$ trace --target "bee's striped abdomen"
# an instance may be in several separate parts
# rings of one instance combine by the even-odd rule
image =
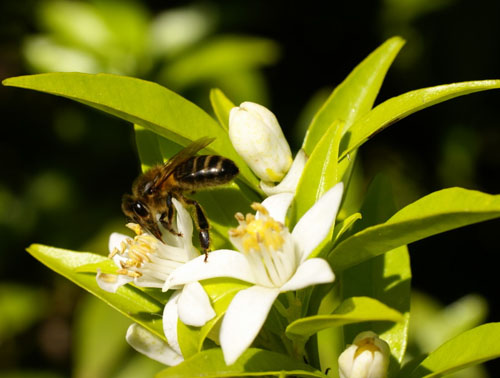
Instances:
[[[233,161],[224,157],[215,155],[203,155],[190,158],[176,168],[173,173],[175,179],[180,187],[188,189],[196,189],[220,185],[229,182],[238,174],[239,170]]]

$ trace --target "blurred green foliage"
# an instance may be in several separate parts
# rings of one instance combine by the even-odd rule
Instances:
[[[105,72],[125,74],[159,82],[208,109],[208,89],[219,86],[236,104],[247,99],[271,105],[292,143],[296,148],[312,115],[329,91],[322,86],[334,87],[359,60],[389,36],[399,34],[408,41],[384,85],[379,101],[414,88],[464,80],[498,78],[500,63],[500,26],[497,21],[500,4],[493,0],[477,3],[464,0],[414,0],[291,3],[256,1],[166,3],[155,1],[3,1],[0,6],[0,74],[2,78],[33,72],[58,71]],[[99,376],[120,377],[150,376],[161,367],[126,347],[123,330],[127,323],[121,316],[38,264],[22,250],[33,241],[75,249],[106,252],[109,231],[124,231],[119,200],[139,171],[130,125],[59,99],[1,87],[0,94],[3,118],[0,155],[3,166],[0,181],[0,376],[5,377],[28,377]],[[456,185],[499,194],[500,137],[495,94],[483,94],[427,110],[366,145],[354,176],[367,184],[381,168],[390,177],[399,207],[433,190]],[[481,296],[460,297],[465,293],[480,292],[490,304],[489,319],[498,321],[497,289],[491,283],[498,246],[498,221],[449,233],[432,240],[432,247],[424,242],[411,245],[414,285],[439,298],[447,307],[421,295],[415,297],[412,353],[416,355],[427,352],[444,339],[485,319],[487,309]],[[448,266],[454,280],[441,276],[442,266]],[[473,371],[468,377],[482,377],[483,372]],[[315,92],[318,96],[306,107],[305,103]]]

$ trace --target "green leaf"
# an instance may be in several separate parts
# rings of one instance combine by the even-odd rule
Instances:
[[[271,377],[312,377],[325,378],[325,375],[309,366],[286,355],[254,348],[248,348],[234,364],[227,366],[224,361],[221,348],[207,350],[197,354],[187,359],[179,365],[171,367],[159,373],[156,378],[176,378],[195,377],[212,378],[262,376]]]
[[[340,279],[344,297],[367,296],[374,298],[405,315],[403,321],[389,325],[379,322],[371,323],[355,324],[344,327],[344,339],[346,344],[351,343],[357,334],[363,331],[372,330],[389,343],[392,354],[398,362],[402,361],[406,349],[408,337],[410,310],[411,273],[409,255],[407,246],[401,246],[348,269],[343,272]],[[364,217],[353,226],[354,230],[359,230],[384,221],[395,211],[395,207],[390,182],[382,176],[377,176],[370,186],[360,210]],[[389,372],[395,372],[400,368],[394,360],[389,367]]]
[[[202,327],[190,327],[179,321],[178,326],[178,336],[179,342],[184,358],[187,358],[201,351],[205,340],[208,336],[213,334],[231,301],[236,294],[241,290],[249,287],[251,284],[237,280],[224,278],[224,279],[217,278],[203,281],[203,286],[209,297],[214,310],[217,315]],[[218,337],[218,333],[214,335]],[[218,339],[214,340],[218,342]]]
[[[345,123],[344,130],[348,130],[356,119],[368,112],[372,107],[387,71],[404,43],[403,39],[399,37],[393,37],[387,41],[374,51],[358,65],[340,85],[335,89],[327,100],[314,117],[309,127],[304,141],[303,148],[309,156],[317,144],[326,131],[334,121],[341,121]]]
[[[330,254],[328,259],[336,271],[342,270],[384,253],[397,247],[443,232],[471,224],[495,218],[500,216],[500,195],[491,195],[480,192],[458,188],[447,188],[433,193],[418,200],[402,209],[384,223],[369,227],[353,235],[337,245]]]
[[[229,98],[219,89],[215,88],[210,91],[210,101],[215,114],[220,124],[225,130],[229,130],[229,118],[230,110],[235,106]]]
[[[500,338],[500,323],[488,323],[465,332],[442,345],[423,360],[410,376],[410,378],[424,378],[439,377],[470,366],[482,363],[489,360],[500,357],[500,345],[498,341]]]
[[[500,80],[486,80],[482,81],[473,81],[450,84],[415,90],[390,99],[382,103],[356,121],[343,137],[340,148],[341,152],[340,159],[344,158],[347,154],[352,152],[369,139],[387,127],[395,123],[409,115],[426,108],[453,98],[476,92],[493,89],[500,88]]]
[[[199,107],[175,93],[166,88],[154,83],[129,77],[107,74],[59,73],[50,73],[9,78],[3,81],[4,85],[36,90],[72,99],[103,111],[148,129],[182,146],[189,144],[189,142],[207,135],[216,138],[205,150],[211,153],[221,155],[233,160],[240,169],[239,178],[245,180],[255,191],[260,192],[257,179],[233,148],[228,136],[218,123]]]
[[[134,126],[135,136],[137,148],[138,153],[141,164],[141,168],[142,172],[146,172],[148,170],[152,167],[163,162],[163,158],[161,150],[159,144],[159,139],[158,135],[151,131],[136,124]]]
[[[322,330],[327,328],[343,326],[343,325],[370,321],[381,321],[400,322],[404,320],[403,315],[397,311],[372,298],[366,297],[353,297],[345,300],[339,306],[331,315],[318,315],[299,319],[293,322],[287,327],[286,332],[287,336],[291,338],[297,338],[303,340]]]
[[[339,145],[344,124],[341,122],[335,121],[326,131],[325,135],[322,137],[307,161],[296,189],[296,193],[291,211],[291,222],[290,226],[293,226],[321,196],[338,182],[337,171]]]
[[[116,293],[110,293],[99,288],[96,281],[95,273],[78,273],[76,270],[83,265],[100,263],[108,258],[92,253],[77,252],[45,246],[43,245],[33,244],[27,250],[30,254],[48,267],[99,298],[114,308],[133,321],[141,325],[157,336],[166,341],[163,331],[162,320],[163,305],[153,298],[140,290],[129,285],[125,285],[118,289]]]

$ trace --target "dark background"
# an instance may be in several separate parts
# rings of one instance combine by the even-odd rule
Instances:
[[[0,144],[0,281],[38,288],[46,294],[48,310],[22,332],[0,341],[0,369],[13,370],[17,368],[46,369],[68,375],[71,370],[71,339],[69,335],[74,309],[82,294],[78,288],[66,284],[24,251],[29,244],[35,242],[78,250],[97,248],[104,253],[103,230],[123,221],[120,210],[120,198],[139,171],[131,125],[67,100],[29,91],[0,87],[0,103],[2,118]],[[297,120],[308,101],[319,90],[334,87],[369,53],[390,36],[400,35],[408,41],[387,76],[376,103],[413,89],[460,81],[500,78],[500,1],[371,1],[327,2],[311,1],[300,3],[238,0],[240,1],[206,3],[219,14],[214,34],[228,33],[254,35],[274,40],[280,48],[280,57],[275,63],[261,68],[268,87],[266,104],[274,111],[296,151],[303,135]],[[399,207],[433,191],[452,186],[460,186],[493,194],[500,193],[500,133],[498,115],[500,91],[489,91],[456,99],[420,112],[396,124],[363,146],[360,156],[366,183],[382,170],[390,176],[395,189],[395,199]],[[495,220],[439,235],[410,246],[415,287],[448,305],[468,293],[480,293],[489,303],[488,321],[499,321],[497,266],[499,220]],[[25,36],[41,32],[36,16],[38,1],[3,1],[0,6],[0,79],[30,73],[22,54],[21,46]],[[61,350],[49,351],[43,334],[55,324],[59,327]],[[185,90],[184,95],[194,101],[208,96],[208,85]],[[152,15],[168,8],[163,1],[145,1],[145,6]],[[69,123],[77,131],[67,134],[60,131]],[[169,2],[168,7],[181,6],[187,2]],[[500,365],[494,362],[489,364],[495,372]]]

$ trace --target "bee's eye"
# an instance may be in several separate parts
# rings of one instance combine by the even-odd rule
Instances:
[[[132,207],[134,212],[140,217],[145,217],[149,215],[149,212],[146,206],[141,203],[142,202],[136,201],[133,205]]]

